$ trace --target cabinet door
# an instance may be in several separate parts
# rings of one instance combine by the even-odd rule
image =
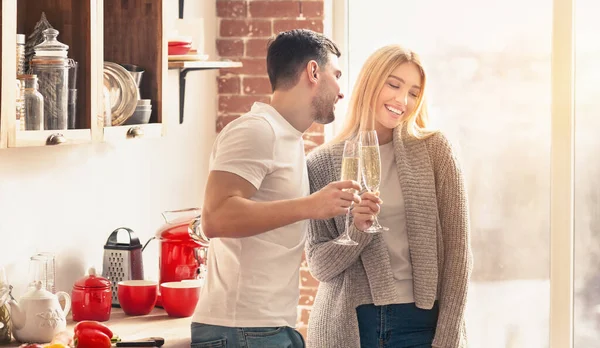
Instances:
[[[92,141],[92,115],[96,114],[97,104],[96,99],[91,97],[97,95],[97,84],[98,74],[91,68],[97,65],[98,55],[94,54],[97,49],[97,38],[94,33],[97,23],[93,23],[92,10],[96,8],[97,0],[13,0],[16,4],[16,16],[9,20],[13,22],[16,17],[16,31],[13,25],[11,35],[14,39],[16,33],[25,34],[28,38],[35,31],[36,25],[44,13],[50,25],[59,31],[58,40],[69,46],[68,57],[73,59],[78,64],[76,77],[74,81],[75,85],[69,84],[69,89],[75,90],[76,99],[75,114],[75,128],[66,130],[52,130],[26,131],[20,130],[14,113],[6,119],[3,112],[3,124],[7,124],[7,147],[45,146],[50,145],[88,143]],[[14,57],[15,49],[12,41],[10,47],[3,46],[3,57],[9,56]],[[3,95],[2,104],[9,96]],[[14,104],[14,98],[8,102]]]
[[[14,119],[16,115],[16,55],[14,54],[16,45],[16,12],[16,0],[1,0],[0,5],[0,44],[2,52],[12,52],[12,54],[3,54],[0,65],[0,76],[2,76],[0,87],[0,148],[5,148],[8,144],[8,135],[12,126],[9,122],[10,118]],[[15,76],[15,79],[8,78],[4,78],[7,76]]]
[[[164,81],[167,75],[167,51],[166,39],[164,35],[163,0],[130,0],[126,2],[119,0],[103,0],[103,31],[104,61],[116,63],[122,65],[133,65],[143,72],[138,86],[140,98],[145,101],[139,104],[151,105],[151,113],[148,123],[128,122],[127,125],[104,127],[104,140],[108,141],[141,138],[159,137],[163,135],[165,119],[163,112]]]

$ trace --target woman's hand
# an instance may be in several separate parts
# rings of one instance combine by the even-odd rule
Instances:
[[[380,211],[380,204],[382,204],[382,200],[378,196],[379,193],[366,192],[361,195],[361,202],[352,208],[352,213],[354,220],[354,224],[356,228],[362,231],[366,230],[373,224],[374,218]]]

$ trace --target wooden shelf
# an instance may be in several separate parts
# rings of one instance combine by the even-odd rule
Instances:
[[[171,61],[167,64],[169,69],[175,69],[179,70],[179,99],[180,103],[179,124],[183,123],[184,117],[185,95],[185,79],[188,72],[193,71],[211,70],[225,68],[238,68],[243,66],[241,62],[225,61]]]
[[[224,61],[169,61],[168,65],[168,69],[185,69],[206,70],[226,68],[235,68],[242,67],[242,62]]]

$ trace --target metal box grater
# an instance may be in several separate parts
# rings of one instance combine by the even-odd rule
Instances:
[[[144,278],[143,271],[142,250],[142,246],[139,240],[133,231],[128,228],[121,227],[112,232],[104,246],[103,269],[102,276],[106,278],[111,282],[112,300],[113,306],[120,306],[117,295],[118,285],[119,281],[134,280],[140,280]],[[118,236],[120,231],[125,231],[128,235],[128,243],[119,243]]]

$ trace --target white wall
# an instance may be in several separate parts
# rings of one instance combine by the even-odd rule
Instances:
[[[201,71],[188,73],[185,124],[170,124],[167,136],[161,139],[150,139],[112,144],[81,145],[50,148],[0,149],[0,265],[6,268],[9,282],[15,286],[14,296],[21,296],[28,281],[29,256],[38,251],[54,252],[57,256],[57,289],[70,292],[73,282],[83,276],[88,266],[96,265],[101,272],[104,243],[111,231],[120,226],[127,226],[134,230],[143,243],[154,234],[163,221],[160,213],[165,210],[201,206],[203,197],[210,149],[215,137],[216,97],[216,71]],[[216,17],[215,1],[187,1],[185,5],[185,17],[204,17],[205,52],[215,59]],[[173,119],[178,119],[178,75],[176,71],[169,71],[167,82],[169,86],[165,99],[166,111]],[[144,252],[145,278],[158,279],[158,245],[154,240]],[[165,0],[166,17],[175,21],[177,17],[177,0]]]

